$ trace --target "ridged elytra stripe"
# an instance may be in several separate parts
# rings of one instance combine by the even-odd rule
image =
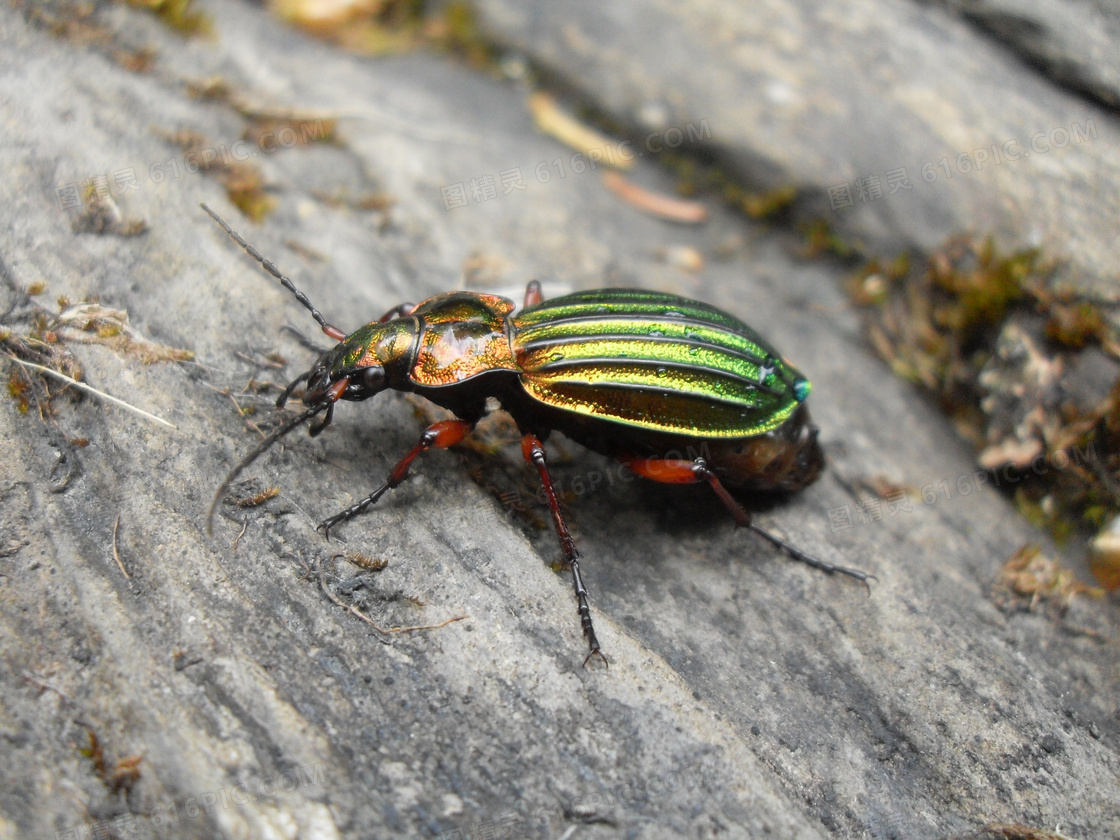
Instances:
[[[809,392],[809,382],[743,321],[708,305],[669,294],[610,289],[569,295],[529,307],[511,318],[511,339],[525,391],[543,403],[627,425],[666,432],[728,438],[758,435],[783,424]]]
[[[597,335],[594,339],[543,339],[524,346],[518,345],[520,366],[522,370],[529,368],[541,372],[562,370],[573,365],[609,365],[624,361],[640,365],[653,365],[659,378],[670,372],[691,372],[724,377],[736,381],[740,388],[760,391],[779,397],[785,388],[769,384],[774,377],[775,364],[764,365],[750,357],[699,342],[657,336],[653,342],[626,333]]]
[[[789,417],[787,412],[768,416],[765,421],[751,425],[749,418],[759,419],[759,413],[746,410],[738,406],[673,391],[657,391],[646,388],[605,387],[600,385],[591,388],[569,383],[545,383],[523,376],[522,384],[527,393],[544,403],[571,411],[639,428],[703,438],[740,438],[762,433],[777,427]]]
[[[771,387],[715,369],[660,360],[656,361],[640,359],[592,356],[585,358],[553,361],[531,368],[537,378],[558,381],[572,381],[574,375],[590,381],[597,381],[604,386],[641,387],[656,391],[682,391],[742,405],[745,394],[754,393],[760,398],[783,396],[784,389]],[[758,404],[752,400],[751,405]]]
[[[651,317],[610,315],[595,317],[583,316],[563,319],[519,331],[518,338],[520,346],[527,350],[571,338],[583,339],[592,336],[603,338],[628,336],[633,337],[651,337],[684,343],[701,348],[706,344],[719,346],[727,352],[741,356],[744,361],[759,366],[767,364],[767,352],[758,343],[738,333],[714,329],[706,322],[690,319],[675,319],[671,322]]]
[[[588,316],[593,318],[614,315],[629,317],[645,315],[668,321],[684,318],[702,322],[734,332],[745,329],[748,335],[753,332],[742,321],[710,305],[671,294],[622,289],[606,289],[587,292],[578,292],[527,307],[515,316],[520,328],[540,324],[555,323],[566,318]]]

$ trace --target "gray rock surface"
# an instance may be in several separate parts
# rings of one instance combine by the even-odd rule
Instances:
[[[942,4],[979,26],[1006,44],[1025,61],[1039,69],[1052,79],[1076,92],[1099,100],[1101,104],[1114,109],[1120,106],[1120,51],[1116,48],[1120,40],[1120,4],[1113,0],[1037,0],[1014,2],[1004,0],[945,0]]]
[[[212,4],[213,39],[183,40],[140,11],[112,4],[96,12],[97,29],[48,27],[27,11],[0,6],[1,310],[6,328],[25,332],[20,289],[44,281],[38,304],[96,296],[150,340],[196,352],[196,363],[147,365],[104,344],[69,344],[89,384],[175,423],[172,431],[93,398],[56,398],[50,421],[0,400],[0,838],[86,837],[108,825],[137,837],[433,837],[445,832],[520,837],[950,837],[996,821],[1055,827],[1072,837],[1116,836],[1119,733],[1116,606],[1078,598],[1064,618],[996,608],[991,585],[1006,558],[1037,535],[990,486],[961,497],[973,474],[970,456],[936,412],[868,353],[857,316],[844,306],[838,268],[798,261],[796,239],[713,209],[707,225],[687,229],[644,217],[572,165],[572,153],[534,131],[520,90],[427,54],[372,61],[348,56],[285,29],[249,3]],[[429,454],[413,479],[327,544],[314,525],[370,490],[424,427],[413,403],[392,394],[339,410],[334,426],[314,441],[297,435],[250,469],[257,489],[276,484],[282,495],[254,509],[222,505],[212,539],[205,534],[205,511],[223,475],[256,441],[223,388],[244,405],[267,405],[242,389],[250,378],[282,380],[304,369],[311,357],[281,326],[310,327],[306,313],[197,209],[200,200],[212,205],[287,271],[330,319],[350,329],[394,304],[457,287],[469,265],[474,289],[514,294],[536,276],[550,293],[614,284],[675,291],[715,302],[759,327],[809,375],[831,470],[804,494],[758,511],[760,521],[811,551],[878,575],[872,591],[794,564],[731,524],[703,492],[668,492],[626,481],[610,462],[558,440],[549,444],[579,542],[609,670],[580,667],[585,651],[554,537],[468,476],[478,464],[533,486],[509,446],[485,461],[452,452]],[[231,105],[189,97],[188,85],[221,74],[241,103],[340,117],[338,143],[279,150],[269,144],[240,146],[263,171],[278,208],[261,226],[240,217],[214,176],[191,172],[169,134],[189,129],[232,151],[246,121]],[[1090,237],[1105,222],[1062,194],[1027,209],[1025,191],[1098,172],[1101,202],[1117,155],[1112,118],[1098,117],[1097,139],[1033,163],[996,170],[1016,187],[992,206]],[[138,185],[116,198],[124,217],[146,222],[143,236],[78,233],[57,189],[130,169]],[[955,179],[898,202],[851,208],[891,233],[955,218],[947,209],[987,194]],[[1042,86],[1008,67],[1007,131],[1089,118],[1064,95],[1035,123]],[[721,155],[732,129],[687,86],[664,88],[632,67],[626,84],[644,84],[669,107],[665,128],[708,117]],[[898,101],[867,104],[879,84],[822,61],[820,75],[855,87],[848,104],[901,137],[919,120]],[[827,160],[804,146],[786,149],[816,178],[853,176],[886,159],[851,153],[850,114]],[[855,525],[865,480],[878,476],[936,494]],[[328,599],[307,567],[321,563],[335,592],[385,625],[457,624],[385,638]],[[759,118],[776,137],[755,155],[766,161],[789,140],[786,118],[745,95],[740,126]],[[494,176],[497,195],[448,210],[442,188]],[[968,33],[948,17],[935,19],[946,62],[983,59],[954,44]],[[396,198],[387,215],[323,200],[341,190]],[[689,275],[663,259],[674,245],[701,250],[708,266]],[[133,73],[112,58],[150,44],[157,52],[151,73]],[[389,561],[376,575],[330,558],[346,549]],[[779,28],[758,31],[791,52],[814,45]],[[670,192],[668,176],[641,160],[634,179]],[[884,23],[869,3],[845,24],[869,26],[869,44]],[[136,754],[140,775],[126,795],[109,789]],[[275,349],[292,361],[283,372],[247,361]],[[1103,266],[1115,238],[1087,247],[1086,265]],[[503,196],[499,172],[520,170],[526,187]],[[103,748],[105,772],[83,753],[91,728]],[[981,142],[949,120],[951,150]],[[945,152],[917,131],[913,159]],[[687,73],[689,50],[662,58]],[[619,18],[615,37],[641,23]],[[534,498],[516,500],[543,517]]]
[[[937,6],[865,1],[841,5],[777,0],[769,2],[630,0],[604,7],[589,0],[478,0],[483,29],[489,36],[522,53],[636,134],[707,121],[713,134],[709,154],[757,190],[796,186],[803,218],[824,218],[839,234],[876,252],[931,251],[956,232],[993,233],[1007,250],[1037,245],[1066,264],[1058,279],[1114,301],[1120,294],[1117,228],[1120,212],[1120,125],[1116,111],[1056,84],[973,23]],[[1117,63],[1115,4],[1027,4],[1019,14],[1028,21],[1044,18],[1053,37],[1039,39],[1055,65],[1059,54],[1111,80]],[[960,4],[971,16],[994,20],[996,3]]]

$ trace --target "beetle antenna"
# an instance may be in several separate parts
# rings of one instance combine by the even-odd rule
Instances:
[[[232,239],[261,264],[264,269],[281,282],[283,286],[293,293],[299,302],[308,309],[325,334],[340,341],[346,335],[340,329],[329,324],[304,293],[299,290],[292,281],[279,270],[275,264],[264,256],[235,231],[231,228],[229,224],[204,203],[201,204],[202,209],[215,220]]]
[[[334,403],[320,403],[306,410],[269,435],[232,470],[223,481],[216,493],[208,511],[206,532],[208,536],[212,535],[212,520],[217,507],[222,497],[244,469],[250,465],[280,439]]]

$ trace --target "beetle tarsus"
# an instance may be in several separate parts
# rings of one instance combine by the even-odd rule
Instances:
[[[316,437],[332,423],[335,404],[336,403],[332,401],[327,405],[326,412],[323,419],[314,423],[309,426],[309,436]]]
[[[293,326],[285,324],[280,327],[280,331],[289,333],[296,339],[298,343],[306,349],[320,356],[327,352],[331,348],[325,348],[321,346]]]
[[[605,666],[609,667],[609,662],[601,651],[599,643],[593,627],[588,600],[588,593],[583,583],[578,561],[580,555],[577,552],[568,560],[572,571],[574,588],[577,600],[577,609],[580,619],[582,632],[589,644],[589,652],[583,663],[584,668],[593,657],[597,657]]]
[[[865,585],[870,595],[870,580],[878,580],[875,576],[861,570],[833,564],[810,555],[788,542],[752,523],[746,526],[762,537],[783,550],[793,558],[810,566],[829,574],[841,574],[852,577]]]
[[[317,526],[317,530],[321,531],[325,538],[329,540],[330,529],[359,515],[379,500],[383,494],[397,485],[386,483],[380,487],[364,499],[341,512],[323,521]]]
[[[580,557],[562,514],[547,466],[545,452],[542,441],[532,433],[522,436],[522,451],[524,459],[537,468],[550,508],[554,525],[567,563],[571,568],[574,588],[582,632],[588,642],[590,652],[584,661],[584,665],[594,657],[598,657],[606,665],[607,659],[602,653],[593,626],[588,599],[588,593],[583,581],[579,564]]]
[[[609,662],[605,656],[598,647],[593,647],[590,652],[585,658],[583,662],[583,667],[587,667],[588,662],[595,658],[602,662],[604,666],[609,668]]]
[[[286,386],[284,390],[278,398],[275,404],[277,408],[283,408],[294,391],[300,383],[307,381],[310,371],[300,375]]]

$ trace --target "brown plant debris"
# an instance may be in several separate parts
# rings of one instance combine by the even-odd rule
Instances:
[[[194,356],[189,351],[167,347],[148,341],[130,326],[126,311],[108,309],[91,300],[73,304],[66,298],[59,298],[60,314],[53,315],[31,300],[33,293],[42,293],[44,285],[36,283],[1,317],[5,323],[0,323],[0,355],[8,356],[8,393],[21,413],[27,413],[33,403],[42,419],[46,423],[53,442],[63,451],[73,455],[75,447],[88,446],[89,440],[58,434],[52,425],[54,419],[53,400],[62,393],[74,398],[81,393],[86,393],[171,428],[172,424],[85,383],[82,369],[67,347],[73,343],[100,343],[147,363],[162,361],[184,361]],[[52,390],[51,383],[63,382],[62,389]]]
[[[413,0],[269,0],[268,7],[278,17],[318,37],[355,52],[374,55],[394,54],[413,49],[424,43],[424,5]]]
[[[603,134],[577,119],[562,108],[551,94],[537,91],[529,97],[527,105],[538,130],[549,135],[592,160],[624,171],[633,167],[634,155],[625,151],[625,144]]]
[[[683,224],[700,224],[708,218],[708,211],[704,204],[696,201],[681,199],[649,191],[631,182],[617,172],[607,171],[601,174],[603,184],[613,193],[625,202],[647,214],[658,218]]]
[[[1020,548],[1002,567],[995,584],[995,598],[997,605],[1006,611],[1033,611],[1040,605],[1045,605],[1055,611],[1059,618],[1068,609],[1073,598],[1083,593],[1097,598],[1104,594],[1101,589],[1088,586],[1076,578],[1072,571],[1064,567],[1057,561],[1042,553],[1040,546],[1028,544]]]
[[[258,506],[273,498],[277,497],[280,493],[280,488],[276,486],[270,486],[261,491],[250,496],[236,499],[235,504],[240,508],[254,507]]]
[[[190,361],[194,356],[192,351],[151,342],[130,325],[127,311],[105,307],[95,302],[82,302],[66,306],[53,321],[54,331],[59,338],[70,342],[103,344],[126,356],[131,356],[145,363]]]
[[[1090,546],[1089,563],[1090,569],[1095,577],[1108,592],[1120,589],[1120,517],[1116,517],[1099,533]]]
[[[139,767],[143,759],[143,755],[133,755],[122,758],[111,765],[106,758],[104,748],[93,727],[79,722],[86,730],[88,737],[88,746],[79,750],[82,755],[90,759],[95,772],[112,794],[123,793],[127,795],[141,775]]]
[[[153,12],[170,28],[182,35],[190,37],[210,34],[212,30],[211,22],[204,13],[194,10],[194,0],[128,0],[130,5]]]
[[[188,172],[202,172],[218,178],[225,188],[229,199],[249,218],[259,222],[268,216],[274,208],[276,202],[267,192],[263,175],[259,167],[249,161],[237,160],[223,144],[211,144],[206,136],[194,131],[184,130],[175,132],[163,132],[164,137],[182,149],[183,168]]]
[[[933,395],[963,435],[977,446],[979,464],[1000,478],[999,486],[1011,489],[1021,510],[1037,524],[1050,528],[1060,539],[1078,528],[1098,529],[1120,512],[1120,348],[1106,312],[1118,304],[1086,299],[1053,283],[1054,264],[1034,248],[1002,255],[991,241],[957,237],[917,269],[904,258],[889,264],[869,263],[853,282],[852,299],[869,310],[869,340],[895,372]]]
[[[141,219],[126,219],[111,193],[107,179],[90,179],[85,186],[82,212],[72,218],[71,229],[76,233],[111,234],[121,236],[135,236],[145,233],[148,229],[145,221]]]

